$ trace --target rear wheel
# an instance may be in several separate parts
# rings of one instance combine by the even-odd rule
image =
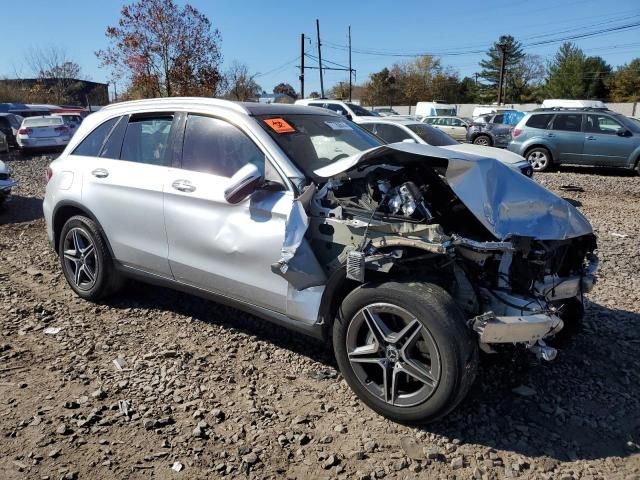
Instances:
[[[59,242],[59,256],[64,274],[67,281],[76,294],[87,300],[96,301],[114,292],[121,283],[120,277],[114,268],[112,259],[105,242],[95,222],[85,216],[75,216],[68,219],[62,229]]]
[[[551,167],[552,163],[552,158],[550,152],[546,148],[540,147],[535,147],[527,152],[526,157],[532,167],[534,171],[539,172],[546,171]]]
[[[490,137],[486,135],[479,135],[473,140],[473,144],[484,146],[492,146],[492,142]]]
[[[343,301],[339,318],[335,321],[333,331],[333,345],[338,365],[347,382],[357,395],[372,409],[391,420],[412,424],[436,420],[454,409],[464,397],[474,380],[477,367],[477,344],[465,326],[462,314],[449,295],[439,287],[432,284],[413,282],[387,282],[376,284],[366,284],[354,290]]]

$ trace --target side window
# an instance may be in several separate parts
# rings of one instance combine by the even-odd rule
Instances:
[[[169,134],[173,119],[173,115],[159,115],[157,116],[151,116],[131,117],[127,126],[120,156],[120,159],[123,160],[154,165],[170,165],[166,154]]]
[[[493,118],[492,123],[500,124],[504,123],[504,114],[498,114]]]
[[[377,135],[377,128],[378,124],[370,123],[369,123],[360,124],[360,126],[364,128],[368,131],[372,133]]]
[[[582,114],[557,114],[553,122],[552,128],[553,130],[570,131],[578,132],[581,131],[581,124]]]
[[[97,127],[76,147],[72,153],[74,155],[92,156],[97,157],[99,154],[107,138],[120,117],[116,117],[108,120]]]
[[[226,177],[230,177],[246,164],[251,163],[255,164],[264,173],[265,154],[240,129],[224,121],[215,118],[197,115],[190,115],[187,121],[183,144],[182,169],[201,172]]]
[[[99,156],[103,158],[114,159],[119,159],[120,157],[123,141],[128,122],[128,116],[122,116],[114,127],[104,144],[100,152]]]
[[[406,139],[413,138],[409,134],[404,131],[399,127],[394,125],[384,124],[379,124],[377,127],[377,134],[382,138],[388,143],[400,142]]]
[[[347,113],[346,108],[341,105],[337,104],[327,103],[329,104],[325,104],[325,108],[326,108],[342,115],[346,115]]]
[[[451,125],[457,127],[463,126],[463,124],[461,120],[456,118],[452,118],[451,121]]]
[[[527,120],[526,125],[528,127],[542,129],[547,129],[554,115],[552,114],[534,114]]]
[[[602,115],[590,114],[586,116],[586,121],[585,130],[590,133],[613,134],[617,134],[617,130],[624,127],[621,124],[609,117]]]

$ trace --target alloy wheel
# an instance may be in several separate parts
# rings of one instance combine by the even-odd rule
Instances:
[[[346,338],[347,355],[352,368],[357,378],[371,394],[388,404],[395,406],[408,407],[420,404],[429,398],[434,392],[440,380],[441,362],[436,343],[427,328],[413,315],[401,307],[385,303],[376,303],[368,305],[357,312],[348,326]]]
[[[477,145],[485,146],[489,146],[489,141],[487,137],[485,136],[480,136],[475,139],[473,143]]]
[[[537,171],[545,169],[548,165],[548,156],[543,152],[538,150],[532,152],[528,155],[527,159],[532,166],[533,169]]]
[[[95,285],[97,277],[99,266],[98,258],[96,254],[95,247],[90,235],[83,229],[78,227],[74,227],[69,230],[64,239],[63,249],[64,265],[69,277],[78,289],[85,291],[90,290]]]

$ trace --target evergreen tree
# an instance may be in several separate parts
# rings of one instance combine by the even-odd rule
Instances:
[[[525,55],[522,49],[521,43],[515,40],[513,36],[509,35],[502,35],[487,52],[487,58],[478,63],[482,69],[479,75],[485,82],[485,87],[493,91],[496,98],[497,96],[497,90],[500,76],[501,58],[500,46],[503,46],[504,54],[505,80],[517,70],[520,63]]]

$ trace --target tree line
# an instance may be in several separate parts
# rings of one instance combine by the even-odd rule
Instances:
[[[499,38],[486,53],[486,57],[479,62],[480,72],[473,78],[467,76],[462,78],[455,70],[445,67],[437,57],[426,55],[411,61],[396,64],[369,75],[368,79],[361,87],[363,105],[412,105],[420,101],[439,99],[452,103],[491,103],[497,101],[502,48],[504,58],[503,103],[539,103],[546,98],[585,99],[595,99],[614,102],[640,102],[640,58],[635,58],[629,63],[614,69],[600,56],[588,56],[576,45],[570,42],[562,44],[552,59],[546,64],[539,55],[525,53],[521,43],[512,36],[504,35]],[[339,84],[329,93],[337,98],[344,98],[343,85]]]

